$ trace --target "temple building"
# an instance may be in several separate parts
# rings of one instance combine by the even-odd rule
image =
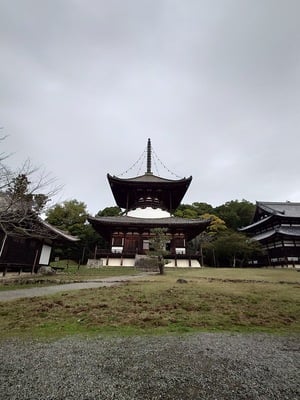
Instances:
[[[251,239],[260,242],[265,252],[265,255],[251,261],[251,265],[262,265],[294,267],[300,264],[300,203],[284,202],[257,202],[255,212],[252,223],[245,227],[240,229],[240,231],[249,235]]]
[[[200,265],[197,255],[188,254],[187,243],[203,231],[210,224],[210,220],[198,219],[189,219],[174,217],[173,214],[181,202],[192,180],[192,177],[173,180],[160,177],[153,174],[152,169],[152,150],[150,138],[148,139],[147,148],[147,171],[142,175],[126,179],[107,174],[108,181],[117,205],[124,211],[121,216],[109,217],[88,217],[89,221],[93,227],[109,244],[109,251],[98,250],[95,255],[103,265],[121,266],[134,266],[139,257],[147,254],[151,245],[151,230],[155,228],[165,228],[168,236],[166,247],[168,262],[167,266],[188,267],[199,267]]]
[[[1,214],[2,220],[0,231],[0,270],[4,275],[9,271],[37,272],[41,266],[49,266],[52,249],[57,245],[66,245],[70,243],[79,241],[79,239],[51,225],[38,217],[33,215],[22,222],[15,224],[13,218],[8,219],[4,224],[3,214]]]

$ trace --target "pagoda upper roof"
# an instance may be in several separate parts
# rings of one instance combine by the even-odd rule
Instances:
[[[185,178],[184,178],[176,180],[173,180],[157,176],[150,172],[151,173],[147,172],[143,175],[142,175],[130,178],[119,178],[115,176],[112,176],[108,174],[108,177],[119,182],[127,182],[125,183],[134,182],[156,183],[167,184],[178,182],[176,183],[189,180]]]
[[[157,176],[150,172],[146,172],[144,175],[128,178],[121,178],[107,174],[107,177],[116,202],[120,208],[129,209],[135,208],[137,202],[143,191],[151,196],[155,195],[162,204],[165,209],[172,211],[178,208],[192,180],[192,175],[188,178],[177,179],[177,180],[168,179]]]

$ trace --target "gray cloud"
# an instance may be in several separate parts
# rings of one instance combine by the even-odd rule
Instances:
[[[169,169],[182,176],[193,175],[194,179],[185,202],[204,201],[217,205],[232,199],[300,201],[300,179],[298,171],[299,136],[300,4],[297,0],[271,0],[159,1],[133,0],[95,1],[65,0],[61,1],[3,0],[0,5],[1,86],[0,95],[0,121],[9,137],[2,145],[5,151],[16,152],[9,162],[18,166],[27,157],[54,174],[65,186],[60,199],[76,198],[86,203],[91,214],[114,203],[106,179],[107,171],[113,174],[124,171],[139,157],[146,145],[147,138],[151,137],[156,152]],[[168,173],[161,168],[161,176]]]

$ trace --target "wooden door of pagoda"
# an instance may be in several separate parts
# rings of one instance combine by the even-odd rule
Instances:
[[[135,254],[138,250],[138,238],[136,237],[128,237],[125,239],[124,248],[124,253]]]

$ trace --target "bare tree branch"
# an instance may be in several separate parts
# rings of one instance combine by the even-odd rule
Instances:
[[[57,185],[57,180],[54,178],[42,168],[34,166],[28,158],[15,172],[7,166],[6,161],[9,156],[4,153],[0,153],[0,228],[6,234],[17,236],[38,236],[54,238],[57,234],[48,230],[44,225],[39,216],[45,209],[49,201],[62,189],[62,185]],[[1,136],[0,141],[5,140],[6,136]]]

